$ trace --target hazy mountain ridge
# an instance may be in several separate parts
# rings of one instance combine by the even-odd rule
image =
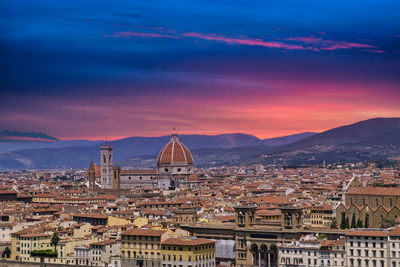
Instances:
[[[400,158],[400,118],[376,118],[336,128],[318,134],[307,133],[277,138],[261,140],[254,136],[243,134],[228,134],[211,136],[201,135],[182,135],[178,137],[190,149],[194,157],[196,166],[241,165],[258,163],[267,164],[312,164],[344,162],[373,161]],[[79,168],[86,167],[91,158],[98,162],[99,154],[99,142],[92,145],[57,148],[30,149],[0,153],[0,168],[36,168],[40,169],[51,168]],[[124,167],[140,168],[145,167],[154,167],[157,154],[169,140],[170,136],[160,137],[131,137],[110,142],[114,147],[114,157],[115,163]]]
[[[28,145],[28,149],[22,149],[14,151],[8,151],[3,142],[2,147],[6,152],[0,153],[0,168],[7,169],[34,168],[42,169],[49,168],[80,168],[85,167],[92,157],[96,163],[99,157],[99,145],[106,143],[103,141],[72,140],[70,141],[63,141],[47,144],[38,143],[31,147],[33,143],[25,144],[21,147]],[[272,145],[279,143],[287,143],[302,137],[303,133],[292,136],[288,136],[262,140],[254,136],[246,134],[236,133],[235,134],[207,135],[179,135],[180,140],[191,150],[202,149],[228,149],[238,147],[253,147],[262,146],[266,142]],[[170,140],[171,135],[158,137],[130,137],[109,142],[114,148],[114,159],[117,164],[125,165],[126,159],[134,159],[140,166],[143,158],[144,166],[154,158],[165,144]],[[144,155],[151,155],[149,159],[140,157]],[[9,143],[8,146],[16,146],[16,143]],[[312,133],[308,133],[303,136],[308,136]]]
[[[400,118],[376,118],[336,128],[301,139],[292,143],[280,146],[262,146],[240,147],[229,149],[196,149],[192,150],[197,166],[230,165],[242,165],[258,163],[267,164],[314,164],[342,162],[375,161],[400,158]],[[131,167],[139,167],[140,162],[137,157],[130,165],[128,159],[123,162]]]

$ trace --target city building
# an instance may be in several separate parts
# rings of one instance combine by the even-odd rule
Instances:
[[[161,267],[161,242],[168,238],[168,232],[165,230],[150,230],[132,229],[121,233],[121,258],[122,266],[144,266]]]
[[[174,266],[179,267],[197,267],[195,266],[214,267],[215,265],[215,243],[214,241],[202,238],[169,238],[162,242],[162,267],[170,267]]]
[[[345,203],[339,204],[336,208],[337,223],[341,222],[343,214],[351,220],[354,215],[356,221],[361,220],[363,224],[367,228],[380,228],[384,222],[391,221],[393,226],[396,219],[400,217],[400,188],[396,187],[354,187],[345,193]]]
[[[156,169],[150,170],[121,170],[119,167],[113,166],[113,146],[108,144],[100,146],[101,172],[101,183],[100,187],[104,189],[112,189],[116,190],[123,189],[134,189],[138,187],[149,188],[172,188],[184,186],[191,187],[198,182],[188,178],[194,173],[194,163],[193,158],[189,150],[179,139],[177,134],[174,129],[171,140],[161,150],[158,155],[157,160]],[[91,163],[87,173],[89,184],[89,188],[93,191],[97,185],[95,182],[95,165]]]

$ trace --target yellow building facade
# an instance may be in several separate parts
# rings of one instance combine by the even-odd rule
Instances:
[[[161,267],[161,242],[168,238],[168,232],[165,230],[147,230],[131,229],[126,231],[121,234],[121,261],[132,266],[140,266],[139,262],[143,262],[143,266],[148,266]]]
[[[181,267],[197,267],[202,266],[207,267],[211,267],[215,266],[215,243],[214,241],[202,238],[169,238],[162,242],[162,247],[161,251],[162,255],[162,267],[178,266]]]

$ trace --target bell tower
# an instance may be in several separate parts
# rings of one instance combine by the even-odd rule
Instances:
[[[120,176],[121,168],[118,166],[114,167],[113,168],[113,181],[112,188],[116,190],[119,190],[120,188]]]
[[[113,176],[113,148],[111,145],[105,144],[100,147],[100,151],[101,151],[100,155],[101,167],[101,182],[102,188],[112,188],[112,184],[113,184],[112,180]]]
[[[93,191],[95,188],[95,171],[94,167],[93,160],[91,160],[88,172],[89,191]]]

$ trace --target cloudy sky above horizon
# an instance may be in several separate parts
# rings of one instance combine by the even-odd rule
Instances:
[[[400,117],[400,2],[394,0],[368,1],[299,1],[295,0],[275,1],[244,0],[200,1],[169,1],[39,0],[33,1],[21,0],[0,2],[0,71],[0,130],[42,131],[62,139],[104,139],[105,135],[111,139],[129,136],[156,136],[168,134],[175,125],[179,133],[212,134],[242,132],[265,138],[310,131],[320,131],[374,117]]]

